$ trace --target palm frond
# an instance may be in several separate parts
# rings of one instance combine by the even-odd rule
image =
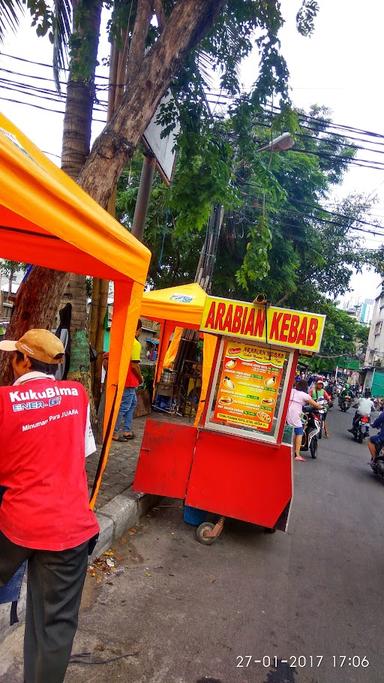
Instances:
[[[53,36],[53,72],[57,90],[60,92],[60,71],[66,68],[68,64],[68,51],[69,41],[72,30],[72,5],[71,0],[54,0]]]
[[[23,14],[23,9],[21,0],[0,0],[0,42],[3,42],[6,33],[8,29],[15,31],[18,25],[19,21],[19,15]]]

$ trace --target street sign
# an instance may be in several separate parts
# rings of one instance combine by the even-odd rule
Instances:
[[[161,100],[155,113],[143,135],[143,140],[145,144],[156,158],[158,169],[164,180],[167,184],[171,183],[175,159],[175,142],[180,129],[178,121],[175,127],[168,136],[160,137],[164,127],[156,121],[161,106],[175,100],[169,91]]]

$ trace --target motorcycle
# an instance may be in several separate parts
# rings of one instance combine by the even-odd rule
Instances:
[[[380,412],[384,409],[384,399],[382,398],[373,398],[374,406],[375,411]]]
[[[353,425],[352,430],[353,437],[355,441],[361,444],[365,438],[369,437],[369,416],[360,416],[355,421]]]
[[[320,440],[322,437],[324,424],[328,410],[330,406],[330,404],[323,398],[319,398],[318,400],[317,398],[317,403],[321,405],[321,409],[314,411],[319,415],[320,419],[320,431],[318,437]]]
[[[377,454],[375,460],[371,461],[370,465],[374,473],[380,480],[384,482],[384,449],[380,445],[377,449]]]
[[[303,412],[302,416],[304,433],[300,451],[309,451],[313,459],[317,458],[318,440],[322,425],[322,418],[318,410],[317,410],[312,407],[303,406]]]
[[[341,411],[345,412],[349,409],[351,405],[352,399],[350,395],[345,395],[347,396],[340,396],[338,401]]]

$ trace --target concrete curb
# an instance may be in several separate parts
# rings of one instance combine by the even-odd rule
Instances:
[[[141,516],[145,515],[147,511],[156,505],[161,500],[159,496],[137,493],[128,488],[116,496],[97,511],[96,514],[100,527],[100,532],[98,541],[90,560],[93,561],[109,548],[124,532],[139,522]]]

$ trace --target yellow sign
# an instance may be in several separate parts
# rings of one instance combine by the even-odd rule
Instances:
[[[272,306],[256,305],[244,302],[213,297],[207,297],[204,308],[200,330],[226,336],[239,337],[274,345],[297,349],[314,353],[319,351],[325,322],[325,316],[312,313],[280,308]]]

